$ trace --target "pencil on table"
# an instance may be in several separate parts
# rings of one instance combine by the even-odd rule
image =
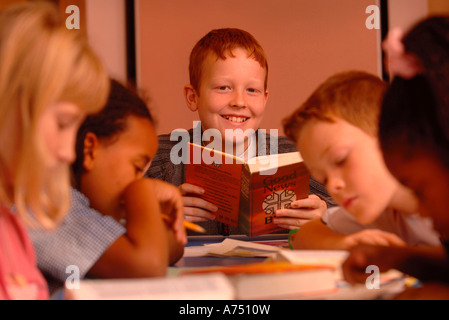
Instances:
[[[204,228],[197,224],[190,222],[186,220],[184,220],[184,226],[189,229],[196,232],[201,233],[206,233],[206,230]]]
[[[204,228],[194,223],[184,220],[183,223],[185,228],[200,233],[205,233],[206,231]],[[164,214],[162,216],[165,221],[170,222],[172,219],[168,216]]]

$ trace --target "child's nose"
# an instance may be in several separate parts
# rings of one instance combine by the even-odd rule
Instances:
[[[246,105],[245,97],[244,92],[243,92],[240,90],[235,90],[231,101],[231,106],[241,108],[245,107]]]
[[[61,146],[58,151],[58,157],[60,161],[68,163],[72,163],[75,159],[75,154],[74,145],[70,144],[66,144],[62,146]]]
[[[344,181],[342,178],[338,177],[330,177],[327,182],[326,185],[327,190],[332,194],[337,194],[344,189],[345,185]]]
[[[74,131],[72,132],[68,132],[61,136],[60,139],[59,143],[59,147],[57,151],[57,155],[58,159],[62,162],[71,163],[75,161],[76,155],[75,148],[76,132]]]

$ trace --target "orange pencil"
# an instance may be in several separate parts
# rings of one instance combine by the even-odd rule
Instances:
[[[184,222],[183,223],[185,228],[200,233],[206,233],[206,230],[202,227],[194,223],[184,220]],[[168,216],[164,214],[162,216],[165,221],[170,222],[171,220],[172,219]]]

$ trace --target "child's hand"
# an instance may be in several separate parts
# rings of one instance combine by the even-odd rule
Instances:
[[[185,229],[183,224],[184,218],[183,204],[182,197],[178,189],[174,186],[166,182],[154,179],[150,179],[154,184],[154,189],[155,195],[159,202],[161,210],[161,213],[171,218],[172,220],[170,225],[175,235],[176,239],[184,244],[187,244],[187,239]]]
[[[380,272],[384,272],[396,267],[395,264],[394,254],[389,254],[391,247],[364,245],[360,245],[351,249],[349,256],[343,264],[342,269],[345,280],[351,284],[360,283],[364,283],[369,275],[366,272],[366,268],[370,265],[376,265],[379,269]]]
[[[351,248],[359,244],[373,245],[380,246],[406,246],[405,242],[395,234],[377,229],[366,229],[364,230],[347,235],[342,238],[342,247],[346,250]]]
[[[193,222],[199,222],[211,220],[216,219],[214,214],[218,209],[215,205],[207,201],[196,196],[195,195],[201,196],[200,195],[204,194],[204,189],[194,185],[185,183],[178,187],[179,188],[183,197],[184,213],[186,220]]]
[[[275,217],[273,221],[279,226],[283,228],[292,230],[297,229],[302,226],[306,223],[312,220],[320,218],[327,208],[326,202],[322,200],[316,195],[309,195],[309,198],[297,200],[291,203],[290,209],[281,209],[276,211]]]

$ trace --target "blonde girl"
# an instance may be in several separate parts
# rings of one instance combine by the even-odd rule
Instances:
[[[77,129],[87,113],[96,112],[104,105],[109,89],[108,77],[101,63],[91,50],[80,32],[67,30],[60,20],[58,10],[51,4],[44,2],[25,2],[7,8],[0,12],[0,233],[0,299],[48,298],[47,286],[36,266],[33,248],[22,223],[38,223],[48,228],[55,226],[63,217],[70,205],[69,164],[75,157],[74,146]]]

